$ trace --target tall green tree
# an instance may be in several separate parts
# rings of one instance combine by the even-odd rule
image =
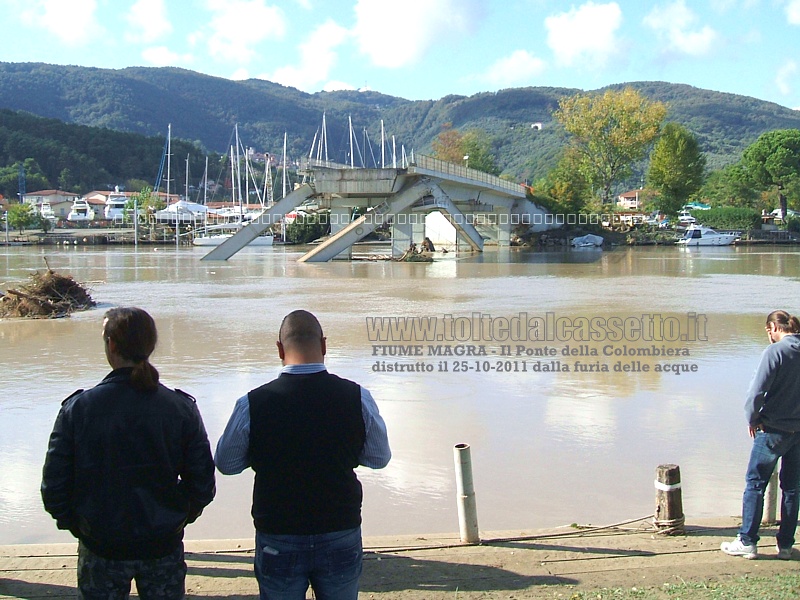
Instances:
[[[571,136],[569,141],[570,145],[580,156],[581,169],[590,183],[599,191],[604,205],[611,202],[613,184],[629,176],[633,163],[644,158],[651,144],[658,134],[666,113],[665,103],[650,101],[632,88],[626,88],[621,91],[608,90],[602,94],[580,94],[563,98],[553,116]]]
[[[657,208],[667,214],[676,215],[692,194],[696,193],[703,185],[705,173],[706,160],[694,135],[684,127],[676,123],[670,122],[665,125],[651,155],[647,178],[648,186],[660,192],[655,201]]]
[[[542,186],[537,185],[536,188],[543,187],[546,194],[556,202],[554,212],[565,214],[580,214],[585,212],[586,206],[592,196],[591,186],[581,169],[581,158],[577,151],[568,147],[563,153],[556,167],[549,173]]]
[[[760,196],[754,188],[753,183],[748,181],[741,164],[727,165],[723,170],[711,171],[698,195],[706,202],[710,203],[714,207],[721,207],[725,206],[761,209],[766,207],[761,205]]]
[[[761,135],[757,140],[744,151],[741,163],[744,175],[750,180],[766,189],[773,187],[777,189],[782,217],[786,217],[787,203],[786,190],[796,184],[800,179],[800,129],[786,129],[770,131]]]
[[[470,130],[465,133],[462,139],[461,147],[463,154],[461,155],[470,157],[465,160],[470,168],[493,175],[499,175],[500,169],[497,165],[488,136],[483,132],[479,130]]]

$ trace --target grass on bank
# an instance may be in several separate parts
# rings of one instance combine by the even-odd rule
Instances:
[[[661,587],[635,588],[605,588],[589,591],[576,591],[572,593],[568,591],[555,592],[553,597],[571,600],[706,600],[795,600],[800,597],[800,572],[790,574],[780,574],[768,577],[741,577],[701,583],[685,582],[678,584],[665,584]]]

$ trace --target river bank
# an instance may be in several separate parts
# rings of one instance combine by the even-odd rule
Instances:
[[[368,537],[364,539],[365,555],[359,598],[379,600],[434,600],[438,599],[483,600],[493,598],[535,599],[540,598],[598,599],[613,598],[750,598],[769,599],[796,598],[800,579],[797,569],[799,552],[789,562],[774,559],[774,528],[764,529],[757,561],[727,556],[719,551],[719,544],[734,537],[739,521],[733,517],[697,520],[686,526],[686,535],[662,536],[653,532],[648,520],[615,527],[582,529],[573,526],[544,530],[484,532],[480,545],[462,545],[456,536],[430,535]],[[76,544],[0,546],[0,598],[47,598],[74,597]],[[257,587],[252,574],[253,547],[251,539],[191,541],[186,543],[188,569],[187,595],[191,597],[242,599],[257,596]]]

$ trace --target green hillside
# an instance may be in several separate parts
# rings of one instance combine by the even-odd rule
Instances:
[[[565,139],[550,117],[561,96],[577,93],[576,89],[529,87],[465,96],[451,96],[429,101],[411,101],[374,92],[339,91],[310,94],[262,80],[232,81],[177,68],[131,68],[115,70],[27,63],[0,63],[0,107],[74,124],[162,138],[170,122],[175,137],[192,142],[199,150],[226,153],[236,122],[243,142],[259,151],[281,153],[285,131],[288,136],[288,151],[293,160],[308,154],[325,112],[330,159],[348,163],[349,140],[348,117],[352,120],[362,155],[370,156],[370,147],[364,148],[364,127],[368,133],[373,155],[380,157],[380,123],[383,119],[387,135],[396,137],[398,151],[429,153],[432,141],[446,123],[463,130],[478,128],[488,133],[503,172],[518,179],[536,179],[552,168]],[[765,131],[782,128],[800,128],[800,112],[757,99],[662,82],[636,82],[628,84],[652,99],[669,103],[668,118],[684,125],[697,136],[713,170],[738,160],[744,148]],[[152,146],[159,147],[155,156],[131,156],[129,160],[145,162],[140,172],[155,170],[160,152],[158,140],[152,137]],[[96,168],[106,170],[111,178],[123,176],[117,165],[104,163],[102,152]],[[92,155],[91,143],[63,151]],[[544,123],[541,131],[531,128],[533,122]],[[9,161],[11,153],[3,151],[0,160]]]

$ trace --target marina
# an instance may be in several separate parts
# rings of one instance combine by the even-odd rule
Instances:
[[[432,264],[367,261],[297,262],[309,248],[284,246],[246,248],[224,263],[203,261],[204,248],[80,246],[0,248],[0,281],[8,288],[48,262],[51,268],[87,284],[99,307],[62,320],[0,321],[0,359],[8,376],[0,405],[0,450],[6,458],[0,484],[0,544],[69,542],[42,508],[38,488],[47,439],[62,399],[78,388],[93,386],[108,372],[99,335],[103,311],[115,305],[139,305],[154,314],[161,337],[153,359],[165,384],[195,394],[213,446],[221,432],[237,397],[275,376],[280,367],[274,344],[280,319],[292,309],[305,308],[318,315],[328,337],[328,369],[371,390],[387,423],[394,457],[385,471],[359,471],[364,487],[364,531],[367,536],[456,531],[457,525],[452,449],[457,443],[471,445],[480,528],[498,530],[553,527],[571,523],[610,523],[653,513],[653,470],[661,463],[681,465],[685,512],[690,519],[738,514],[744,472],[750,445],[742,414],[743,395],[764,345],[763,318],[774,307],[796,312],[800,275],[798,248],[786,246],[700,248],[646,247],[576,252],[493,249],[480,253],[436,254]],[[218,497],[187,533],[191,539],[249,538],[253,530],[250,516],[251,476],[218,477]],[[680,329],[662,331],[662,341],[614,337],[614,323],[649,323],[657,318]],[[524,314],[530,332],[535,319],[553,320],[553,339],[513,340],[510,326]],[[453,339],[424,340],[401,330],[410,319],[435,318]],[[376,345],[422,346],[422,356],[374,356]],[[378,359],[400,364],[424,363],[424,372],[375,371],[372,367]],[[605,339],[580,339],[583,322],[597,326],[602,318]],[[382,334],[368,324],[368,318],[403,317]],[[455,356],[458,346],[483,346],[486,356]],[[703,315],[706,339],[687,334]],[[654,346],[672,352],[646,355],[629,351]],[[541,369],[553,360],[562,363],[557,371]],[[518,367],[496,369],[500,359]],[[608,370],[579,367],[596,363]],[[504,356],[508,345],[516,356]]]

